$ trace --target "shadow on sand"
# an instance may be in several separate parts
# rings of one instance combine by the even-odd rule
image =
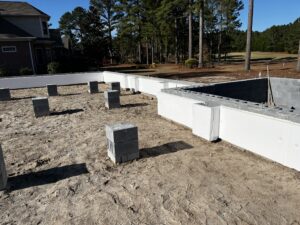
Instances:
[[[51,112],[51,114],[49,115],[54,116],[65,115],[69,115],[85,111],[82,109],[69,109],[71,110],[67,110],[59,112]]]
[[[85,162],[84,164],[77,164],[60,167],[50,169],[42,171],[37,172],[33,172],[26,174],[16,176],[8,178],[9,187],[10,185],[9,191],[13,191],[27,188],[37,186],[54,183],[61,180],[80,175],[89,173],[89,172],[86,167],[86,166]]]
[[[144,103],[136,103],[134,104],[127,104],[120,106],[123,108],[129,108],[140,107],[147,106],[150,104]]]
[[[148,158],[155,157],[161,155],[173,153],[184,150],[192,149],[194,147],[189,144],[183,141],[176,141],[178,142],[173,142],[150,148],[145,148],[140,150],[140,157],[143,158]]]

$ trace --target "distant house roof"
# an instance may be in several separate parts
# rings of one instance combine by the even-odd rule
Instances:
[[[0,1],[0,16],[44,16],[50,18],[50,16],[38,9],[26,2],[12,1]]]
[[[25,31],[16,26],[3,18],[2,19],[0,15],[0,39],[8,39],[23,38],[27,38],[31,39],[34,38],[33,36],[29,34]]]

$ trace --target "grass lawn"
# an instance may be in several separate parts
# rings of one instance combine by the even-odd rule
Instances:
[[[251,58],[255,61],[262,60],[290,60],[297,59],[297,54],[292,54],[281,52],[252,52]],[[233,53],[229,53],[227,57],[228,57],[230,61],[241,61],[245,59],[245,52],[231,52]]]

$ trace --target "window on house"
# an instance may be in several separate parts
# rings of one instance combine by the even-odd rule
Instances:
[[[2,46],[2,52],[5,53],[13,53],[17,52],[17,50],[16,46]]]
[[[42,22],[43,32],[44,35],[48,35],[48,23],[44,21]]]

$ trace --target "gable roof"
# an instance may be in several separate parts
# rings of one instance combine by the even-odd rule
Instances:
[[[50,18],[50,16],[38,9],[26,2],[12,1],[0,1],[0,16],[44,16]]]
[[[31,39],[34,38],[34,37],[25,31],[16,26],[3,18],[0,15],[0,39],[8,39],[23,38],[27,38]]]

